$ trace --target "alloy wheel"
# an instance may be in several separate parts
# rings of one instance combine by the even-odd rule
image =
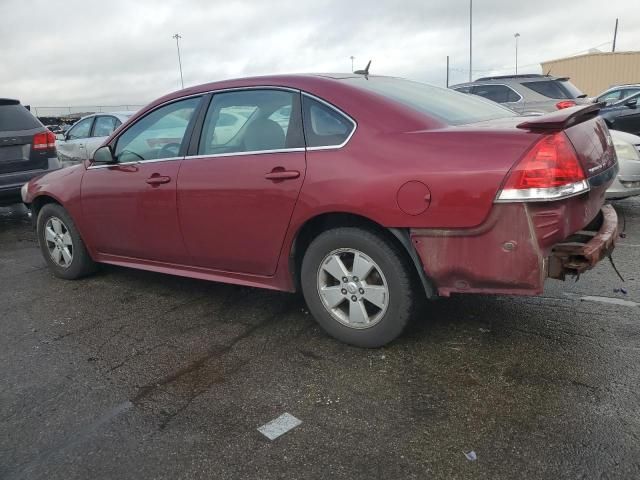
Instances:
[[[52,216],[46,221],[44,232],[44,237],[49,254],[56,265],[67,269],[71,264],[73,260],[73,243],[69,229],[58,217]]]
[[[359,250],[348,248],[331,251],[322,261],[317,272],[317,289],[323,305],[333,318],[349,328],[360,329],[372,327],[382,319],[387,309],[389,301],[389,290],[387,282],[382,271],[376,262]]]

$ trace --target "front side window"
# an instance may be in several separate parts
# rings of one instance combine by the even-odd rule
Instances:
[[[510,88],[503,85],[477,85],[471,91],[471,93],[493,101],[499,103],[517,102],[521,97]]]
[[[305,123],[305,136],[308,147],[339,146],[343,144],[349,137],[355,126],[352,121],[334,109],[315,99],[305,96],[303,100],[303,111]]]
[[[118,138],[115,149],[115,156],[118,162],[123,163],[177,157],[179,155],[189,123],[200,101],[200,96],[175,102],[159,108],[137,121]]]
[[[110,135],[114,131],[116,127],[116,123],[117,119],[112,116],[98,116],[95,121],[93,132],[93,137],[106,137]]]
[[[300,117],[299,94],[287,91],[265,89],[227,92],[215,94],[208,109],[204,122],[198,149],[198,155],[211,155],[229,153],[258,152],[304,147]]]
[[[68,135],[68,140],[72,140],[81,139],[89,137],[91,128],[94,118],[90,117],[80,121],[69,130]]]
[[[603,95],[597,99],[597,103],[603,102],[608,105],[609,104],[613,103],[619,100],[621,96],[621,90],[616,90]]]
[[[627,98],[638,93],[640,93],[640,88],[628,88],[623,90],[620,98],[623,99]]]

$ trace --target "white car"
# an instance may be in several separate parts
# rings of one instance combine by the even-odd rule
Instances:
[[[92,158],[94,152],[104,141],[111,133],[136,112],[125,111],[122,112],[97,113],[83,117],[64,133],[57,136],[56,146],[59,159],[63,165],[80,162]]]
[[[610,130],[618,159],[619,167],[619,172],[616,178],[606,192],[606,197],[610,199],[621,199],[636,195],[640,195],[640,136],[633,135],[625,132]]]

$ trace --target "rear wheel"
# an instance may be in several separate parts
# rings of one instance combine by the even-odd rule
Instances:
[[[416,291],[413,272],[401,250],[392,242],[380,234],[365,229],[346,227],[323,232],[309,245],[303,260],[301,276],[302,290],[310,310],[320,325],[331,335],[344,342],[361,347],[378,347],[390,342],[400,335],[410,319],[414,309]]]
[[[37,222],[37,235],[42,253],[52,273],[60,278],[69,279],[75,279],[89,274],[96,270],[96,265],[90,257],[75,225],[72,219],[63,207],[57,204],[50,203],[43,206],[38,215]]]

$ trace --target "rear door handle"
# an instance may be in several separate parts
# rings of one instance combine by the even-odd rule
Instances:
[[[155,186],[168,183],[171,181],[171,177],[167,176],[162,176],[158,174],[154,174],[146,180],[146,183]]]
[[[300,172],[293,170],[286,170],[275,169],[265,175],[266,179],[275,181],[279,180],[294,179],[300,177]]]

